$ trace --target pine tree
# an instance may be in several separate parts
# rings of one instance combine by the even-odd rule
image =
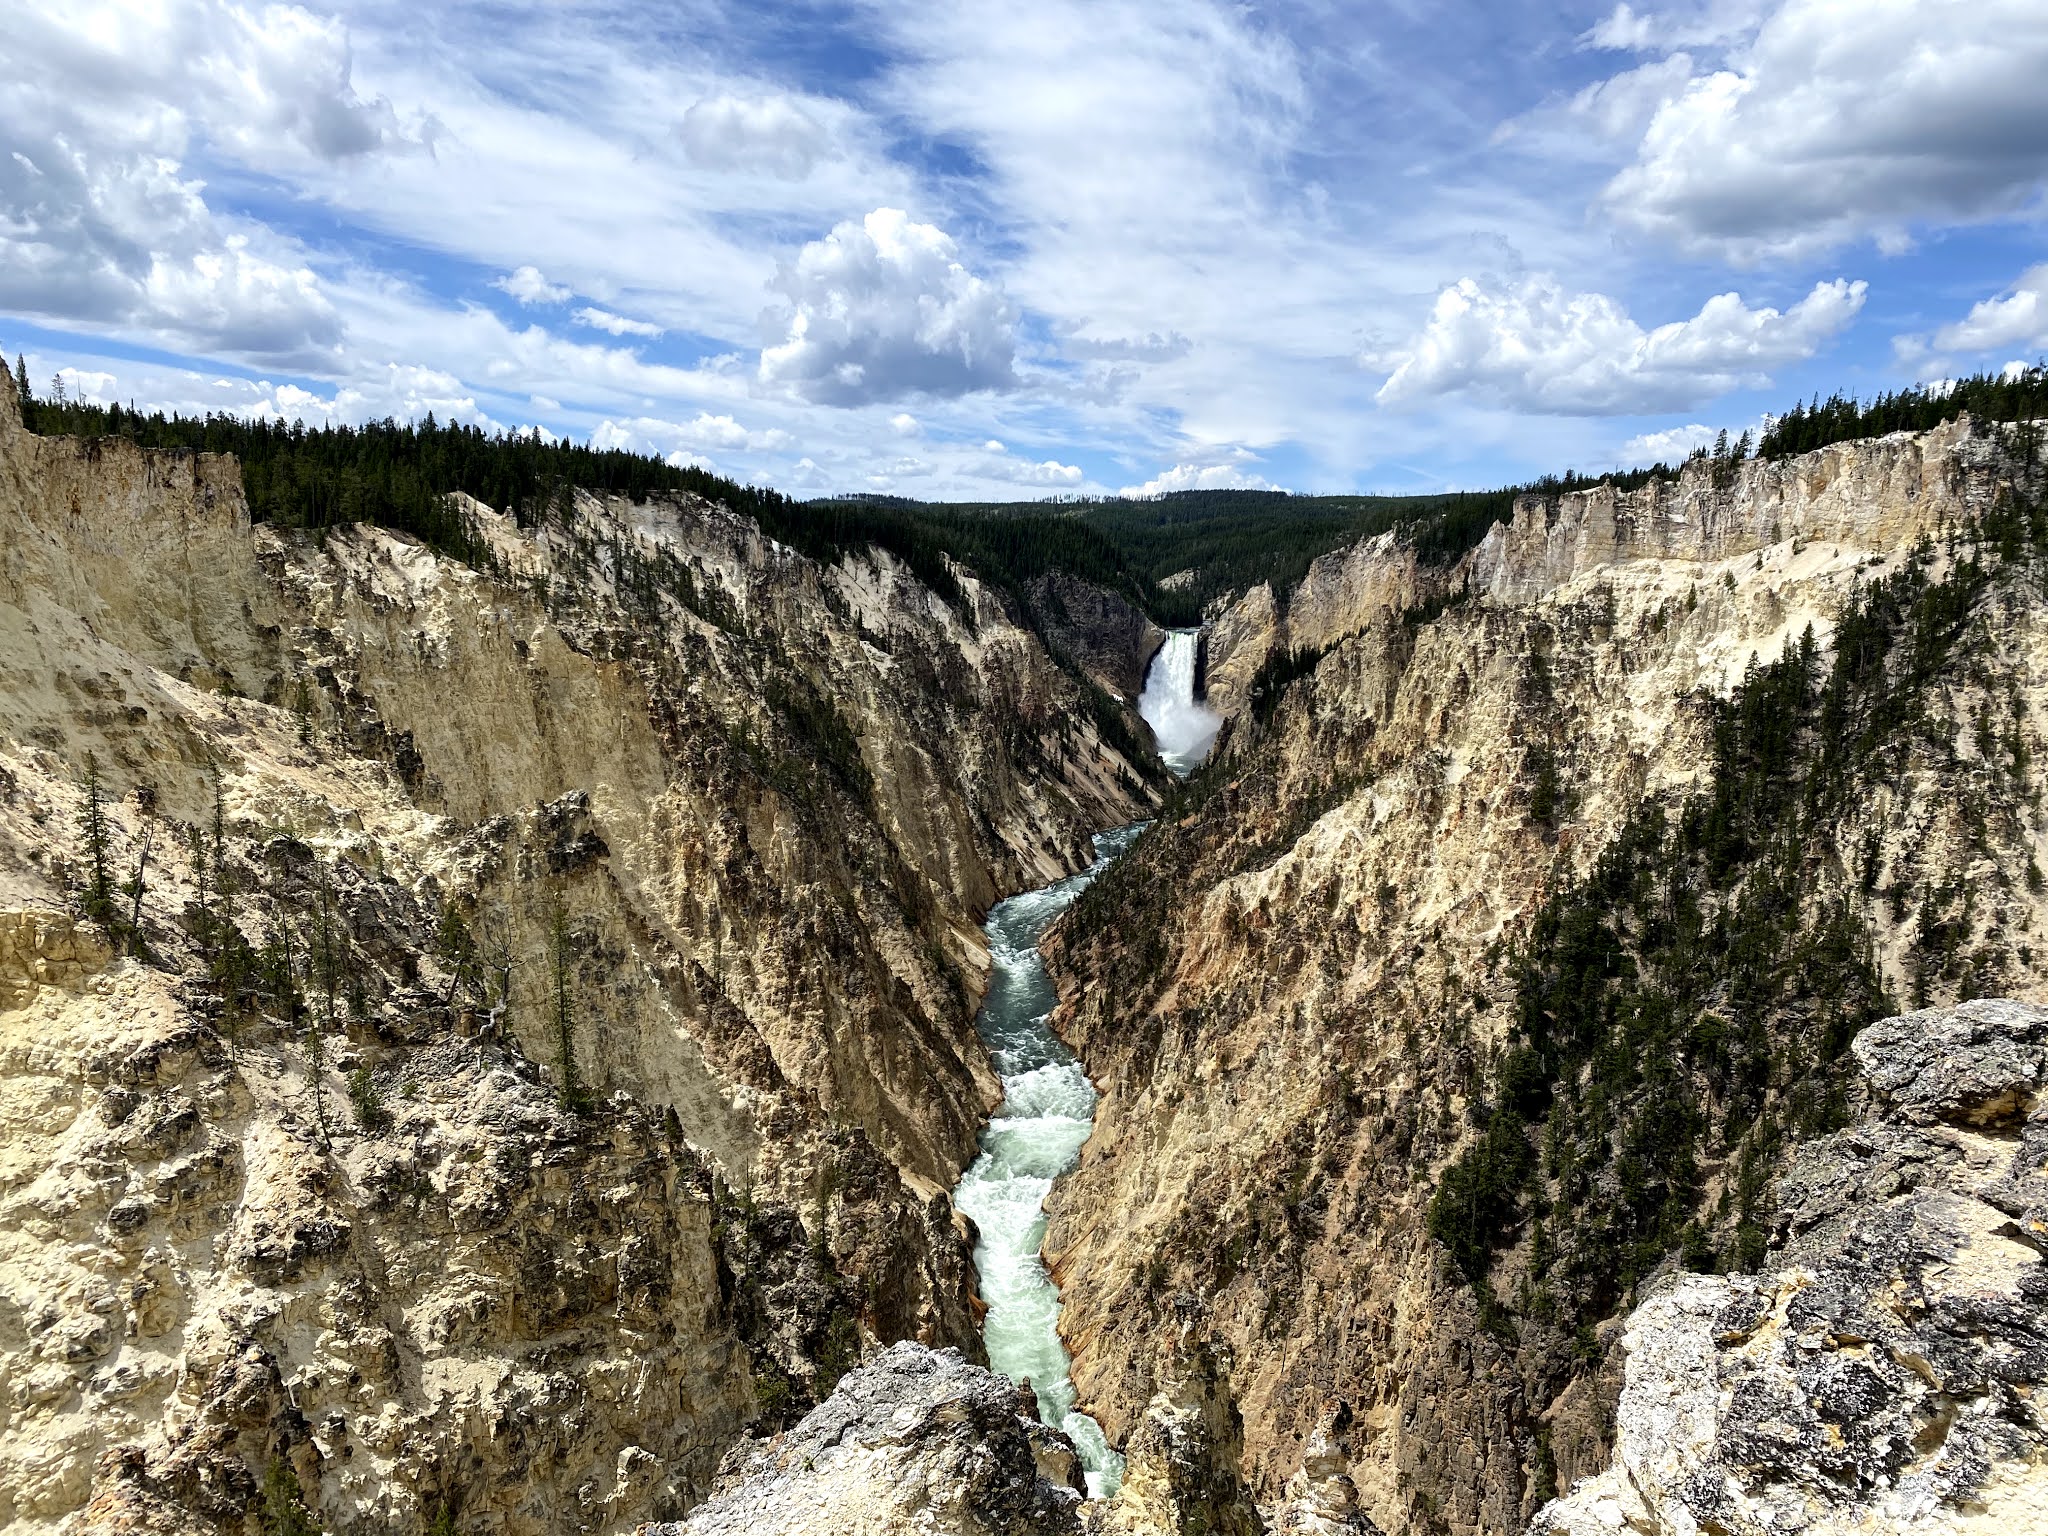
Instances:
[[[273,896],[265,945],[256,960],[260,985],[270,998],[275,1012],[289,1023],[296,1023],[302,1010],[289,930],[283,920],[281,906]]]
[[[320,990],[321,1014],[320,1023],[330,1031],[334,1026],[344,964],[340,949],[344,939],[338,934],[334,919],[331,889],[324,878],[319,882],[311,958],[314,979]]]
[[[259,1520],[263,1536],[318,1536],[319,1526],[306,1509],[302,1486],[289,1462],[282,1457],[273,1457],[265,1471]]]
[[[584,1113],[589,1108],[587,1097],[578,1079],[574,1051],[574,1014],[569,992],[569,959],[566,915],[558,900],[554,908],[552,926],[552,961],[554,984],[554,1015],[561,1079],[561,1100],[563,1107],[575,1113]]]
[[[225,862],[225,823],[223,793],[220,776],[217,771],[213,777],[213,790],[210,835],[210,858],[212,863],[214,888],[219,897],[225,900],[234,894],[234,879]]]
[[[82,904],[85,916],[111,932],[115,923],[114,890],[109,869],[108,830],[104,809],[102,787],[95,756],[87,753],[84,801],[79,812],[79,827],[87,845],[88,883]]]
[[[314,709],[312,691],[307,678],[302,675],[296,679],[291,701],[291,708],[296,720],[297,735],[301,745],[311,745],[313,738]]]
[[[32,403],[33,398],[24,356],[18,353],[15,365],[14,380],[19,402],[24,408]]]
[[[328,1134],[324,1098],[325,1038],[336,1027],[337,1003],[346,966],[346,936],[338,931],[334,917],[331,889],[324,877],[319,882],[310,960],[320,1005],[318,1016],[308,1023],[307,1052],[317,1127],[324,1140]]]

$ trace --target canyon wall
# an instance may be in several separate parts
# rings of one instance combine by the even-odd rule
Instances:
[[[1979,525],[2040,481],[1997,431],[1962,422],[1928,433],[1839,446],[1783,462],[1688,466],[1678,484],[1527,500],[1453,569],[1425,571],[1392,536],[1322,558],[1284,606],[1256,589],[1213,622],[1210,694],[1233,715],[1217,758],[1050,938],[1064,1030],[1105,1094],[1078,1171],[1055,1190],[1047,1251],[1060,1279],[1082,1401],[1117,1441],[1132,1433],[1161,1376],[1171,1317],[1193,1312],[1229,1359],[1252,1489],[1269,1503],[1310,1463],[1339,1459],[1384,1530],[1516,1532],[1547,1498],[1610,1462],[1621,1314],[1677,1260],[1678,1234],[1623,1235],[1602,1294],[1563,1291],[1564,1193],[1573,1147],[1601,1148],[1586,1201],[1626,1222],[1634,1141],[1690,1124],[1694,1264],[1736,1264],[1773,1220],[1760,1190],[1780,1139],[1832,1116],[1847,1025],[1899,1002],[2044,993],[2048,914],[2038,862],[2048,616],[2020,513],[1995,537]],[[1800,708],[1850,685],[1869,758],[1825,815],[1794,799],[1807,840],[1765,879],[1759,854],[1691,903],[1709,936],[1760,931],[1748,891],[1796,891],[1773,935],[1765,1007],[1733,952],[1659,1086],[1666,1124],[1639,1099],[1597,1104],[1600,1074],[1645,1071],[1622,1028],[1648,1027],[1645,1002],[1568,1081],[1530,1083],[1529,1195],[1466,1240],[1489,1268],[1478,1286],[1428,1230],[1431,1193],[1455,1171],[1482,1185],[1511,1065],[1542,1060],[1524,1041],[1551,1005],[1528,977],[1582,926],[1610,946],[1588,986],[1610,988],[1657,925],[1655,861],[1629,851],[1713,838],[1750,716],[1721,703],[1747,679],[1801,678]],[[1740,1119],[1705,1073],[1729,1049],[1748,1051],[1759,1078]],[[1254,709],[1246,689],[1269,653],[1283,646],[1306,656],[1306,675]],[[1869,976],[1854,1002],[1804,997],[1802,974]],[[1829,673],[1838,625],[1853,613],[1857,663]],[[1590,908],[1603,880],[1622,892],[1612,922]],[[1825,731],[1801,726],[1798,751],[1820,754]]]
[[[242,1529],[254,1509],[302,1505],[329,1531],[624,1529],[689,1507],[741,1431],[792,1422],[873,1344],[909,1338],[978,1352],[967,1238],[946,1196],[999,1089],[970,1021],[987,964],[977,924],[995,898],[1085,865],[1092,831],[1145,814],[1157,771],[1125,761],[1098,735],[1078,681],[971,575],[957,611],[879,552],[812,563],[713,503],[584,496],[531,529],[469,503],[490,555],[473,567],[371,526],[307,535],[250,524],[232,460],[30,435],[0,387],[0,1374],[0,1521],[13,1529]]]
[[[1277,648],[1317,653],[1387,617],[1461,591],[1507,604],[1526,604],[1602,567],[1646,560],[1694,565],[1735,559],[1790,541],[1893,553],[1980,506],[1999,480],[1996,442],[1964,418],[1922,434],[1840,444],[1785,460],[1691,461],[1674,480],[1655,480],[1631,492],[1604,485],[1558,497],[1520,496],[1509,523],[1497,523],[1471,552],[1446,567],[1419,562],[1413,549],[1394,531],[1318,557],[1282,604],[1263,583],[1213,614],[1210,627],[1210,684],[1219,710],[1239,714],[1259,665]]]
[[[2048,1510],[2048,1426],[2033,1406],[2048,1369],[2039,1316],[2048,1285],[2040,1250],[2048,1229],[2048,1009],[2001,999],[1883,1019],[1855,1036],[1850,1124],[1795,1150],[1775,1184],[1787,1236],[1766,1274],[1665,1276],[1630,1317],[1621,1340],[1626,1362],[1612,1463],[1536,1513],[1530,1536],[1713,1531],[1972,1535],[2036,1528]],[[1281,1494],[1261,1512],[1242,1479],[1242,1423],[1230,1397],[1230,1358],[1205,1341],[1203,1310],[1188,1297],[1175,1303],[1162,1382],[1128,1441],[1129,1474],[1115,1500],[1084,1503],[1072,1445],[1037,1421],[1032,1396],[948,1353],[904,1342],[851,1375],[793,1431],[727,1460],[716,1497],[679,1525],[650,1528],[643,1536],[866,1532],[868,1536],[1206,1536],[1273,1531],[1311,1536],[1376,1536],[1340,1447],[1352,1426],[1341,1405],[1315,1426]]]

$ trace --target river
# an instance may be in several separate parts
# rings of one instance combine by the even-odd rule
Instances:
[[[1089,869],[1054,884],[1007,899],[993,908],[985,926],[992,962],[989,990],[976,1023],[1004,1084],[1004,1097],[980,1138],[980,1154],[955,1189],[954,1204],[974,1221],[981,1237],[974,1256],[987,1309],[982,1329],[992,1368],[1034,1388],[1043,1422],[1060,1428],[1076,1443],[1092,1497],[1115,1493],[1124,1464],[1093,1419],[1077,1410],[1069,1357],[1058,1332],[1059,1294],[1040,1257],[1047,1219],[1043,1204],[1056,1179],[1073,1165],[1090,1130],[1097,1095],[1082,1065],[1050,1026],[1057,996],[1037,947],[1048,926],[1144,831],[1142,822],[1096,835],[1096,859]],[[1193,698],[1196,632],[1171,634],[1148,668],[1140,710],[1158,740],[1162,761],[1183,778],[1205,757],[1221,721]]]

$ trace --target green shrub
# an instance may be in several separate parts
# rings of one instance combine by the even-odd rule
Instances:
[[[264,1536],[319,1536],[320,1527],[306,1508],[300,1481],[290,1463],[282,1457],[273,1457],[266,1468],[262,1485],[258,1519]]]

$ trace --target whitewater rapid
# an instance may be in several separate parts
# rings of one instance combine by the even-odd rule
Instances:
[[[1138,707],[1140,715],[1152,729],[1161,758],[1178,777],[1186,778],[1206,757],[1221,727],[1221,717],[1196,699],[1194,686],[1199,644],[1199,630],[1170,631],[1147,670]]]
[[[1096,861],[1089,869],[1058,883],[1005,900],[994,908],[985,927],[993,960],[989,991],[976,1023],[1004,1084],[1005,1096],[981,1137],[981,1154],[962,1177],[953,1199],[980,1230],[975,1260],[987,1309],[982,1329],[992,1368],[1017,1380],[1031,1382],[1043,1422],[1063,1429],[1080,1452],[1091,1496],[1103,1497],[1117,1490],[1124,1465],[1092,1418],[1075,1410],[1076,1392],[1069,1375],[1070,1359],[1058,1333],[1059,1295],[1039,1255],[1048,1220],[1042,1204],[1056,1179],[1073,1165],[1090,1128],[1097,1095],[1082,1066],[1050,1027],[1056,994],[1038,950],[1039,939],[1055,918],[1138,838],[1143,822],[1095,836]]]

